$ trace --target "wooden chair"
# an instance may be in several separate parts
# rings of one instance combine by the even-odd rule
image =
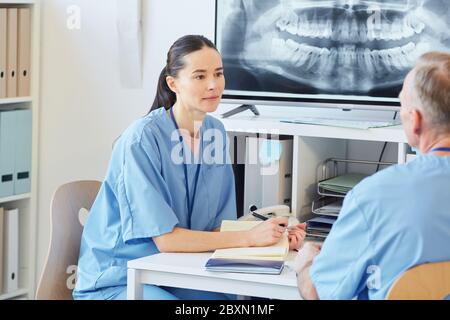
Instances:
[[[55,300],[72,300],[72,291],[75,286],[77,266],[79,254],[82,230],[88,214],[99,190],[102,182],[96,181],[77,181],[62,185],[56,191],[53,196],[51,206],[51,235],[50,244],[46,261],[38,286],[36,294],[36,299]]]
[[[446,262],[426,263],[412,268],[403,273],[394,283],[391,287],[387,295],[386,299],[391,300],[438,300],[449,299],[450,291],[450,261],[444,261]]]

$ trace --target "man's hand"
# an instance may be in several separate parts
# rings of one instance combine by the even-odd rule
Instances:
[[[319,297],[315,287],[309,275],[309,271],[312,264],[313,259],[320,253],[321,248],[321,244],[316,243],[312,242],[307,242],[302,248],[299,252],[294,263],[294,268],[297,274],[297,279],[299,291],[301,296],[305,299],[319,299]]]
[[[313,242],[306,242],[302,248],[299,251],[294,263],[294,268],[298,275],[304,268],[312,264],[312,259],[320,253],[321,245],[321,244]]]

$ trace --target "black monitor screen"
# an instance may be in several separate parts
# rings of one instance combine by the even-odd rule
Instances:
[[[363,102],[377,104],[396,104],[404,78],[419,56],[431,50],[450,51],[450,2],[446,0],[388,0],[382,1],[334,0],[216,0],[216,44],[223,57],[226,79],[224,98],[237,97],[250,100],[284,100],[305,101],[309,99],[322,101]]]

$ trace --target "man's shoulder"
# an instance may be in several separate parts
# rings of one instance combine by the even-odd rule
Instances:
[[[393,182],[398,183],[402,181],[406,178],[411,178],[411,174],[415,169],[410,166],[406,164],[397,164],[371,175],[364,179],[357,185],[352,189],[353,193],[359,197],[365,196],[369,196],[378,193],[375,191],[387,191]]]
[[[352,191],[360,196],[366,196],[383,194],[388,192],[392,189],[396,187],[403,189],[409,185],[414,185],[420,181],[423,181],[428,174],[430,170],[442,171],[442,174],[449,172],[450,164],[449,159],[443,159],[443,157],[429,156],[420,156],[414,160],[404,164],[399,164],[393,165],[366,178],[359,183]],[[380,193],[375,192],[380,190]]]

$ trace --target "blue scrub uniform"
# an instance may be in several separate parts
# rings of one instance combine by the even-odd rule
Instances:
[[[159,252],[152,238],[171,232],[174,227],[187,228],[194,230],[211,231],[219,227],[223,219],[236,219],[236,211],[234,177],[228,154],[226,139],[227,135],[221,122],[210,116],[206,115],[201,128],[202,137],[200,151],[203,156],[198,177],[195,199],[193,199],[194,181],[197,165],[193,159],[187,166],[187,172],[191,202],[194,206],[190,220],[187,205],[184,165],[179,162],[182,153],[188,159],[191,154],[189,147],[179,140],[179,135],[172,120],[164,108],[160,108],[133,123],[122,135],[115,145],[105,180],[93,205],[83,231],[77,274],[77,282],[73,295],[75,299],[126,299],[127,261],[154,254]],[[221,294],[146,285],[144,289],[144,299],[225,299],[227,296]]]
[[[429,154],[418,157],[413,161],[404,165],[393,166],[365,179],[352,190],[346,197],[340,214],[324,244],[320,253],[313,261],[310,274],[320,299],[351,299],[355,297],[362,299],[384,299],[394,281],[406,270],[418,264],[450,260],[450,212],[448,202],[450,198],[450,158]]]

